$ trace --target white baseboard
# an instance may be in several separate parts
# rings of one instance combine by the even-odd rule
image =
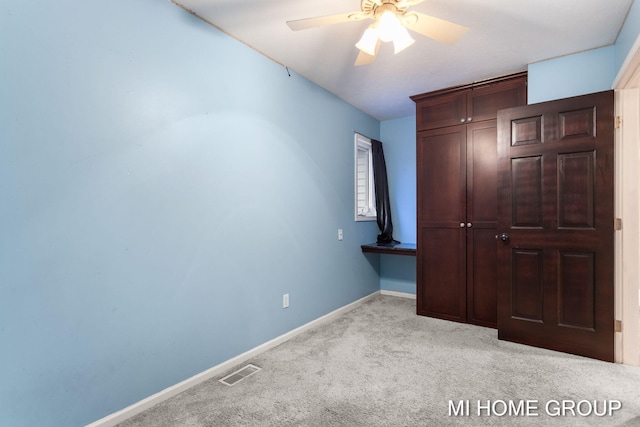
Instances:
[[[383,295],[386,295],[404,298],[412,299],[416,300],[416,295],[414,294],[396,291],[386,290],[382,290],[379,292]]]
[[[289,340],[294,337],[308,330],[333,320],[338,317],[380,294],[381,290],[371,294],[327,314],[260,345],[250,350],[172,386],[114,413],[85,426],[88,427],[112,427],[192,387],[221,374],[229,369]],[[383,293],[392,291],[381,291]]]

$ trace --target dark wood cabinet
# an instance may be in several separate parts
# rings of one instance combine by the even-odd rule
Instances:
[[[526,104],[526,73],[520,73],[472,85],[467,85],[412,97],[416,104],[417,135],[416,148],[417,172],[417,314],[492,327],[497,327],[497,253],[495,236],[497,232],[497,135],[496,120],[497,110]]]
[[[454,87],[411,97],[416,103],[417,131],[426,130],[487,120],[496,119],[498,110],[522,105],[524,99],[526,104],[526,73],[518,73],[511,75],[497,78],[478,83]]]
[[[420,131],[457,125],[466,123],[467,119],[467,91],[463,90],[459,92],[446,93],[416,101],[417,131]]]

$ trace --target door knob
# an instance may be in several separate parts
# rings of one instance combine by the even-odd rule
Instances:
[[[461,222],[460,225],[461,228],[464,228],[465,227],[465,223]]]
[[[510,236],[506,233],[502,233],[500,234],[495,236],[496,240],[503,240],[501,241],[506,242],[509,240]]]
[[[470,228],[472,227],[472,223],[468,222],[470,223],[467,223],[467,227]]]

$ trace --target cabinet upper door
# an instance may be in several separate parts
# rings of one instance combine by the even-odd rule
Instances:
[[[413,96],[412,98],[416,103],[416,127],[418,131],[428,130],[469,123],[496,119],[498,110],[525,105],[527,101],[527,73],[522,73],[516,74],[469,85],[446,89],[441,91]]]
[[[440,227],[457,229],[466,225],[466,126],[455,126],[417,133],[417,202],[418,222],[420,227]]]
[[[520,77],[485,86],[478,86],[469,91],[467,97],[467,122],[475,122],[496,119],[498,110],[525,105],[527,101],[527,97],[526,76]]]
[[[460,124],[465,122],[467,117],[467,102],[466,91],[449,93],[432,97],[417,101],[416,108],[417,131],[440,128]]]
[[[497,228],[497,136],[496,119],[471,124],[466,126],[467,134],[467,203],[466,207],[467,221],[472,223],[474,228]]]

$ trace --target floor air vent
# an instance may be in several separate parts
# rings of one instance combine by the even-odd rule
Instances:
[[[249,364],[234,372],[219,380],[222,383],[228,386],[232,386],[236,384],[251,375],[261,370],[261,368],[251,364]]]

